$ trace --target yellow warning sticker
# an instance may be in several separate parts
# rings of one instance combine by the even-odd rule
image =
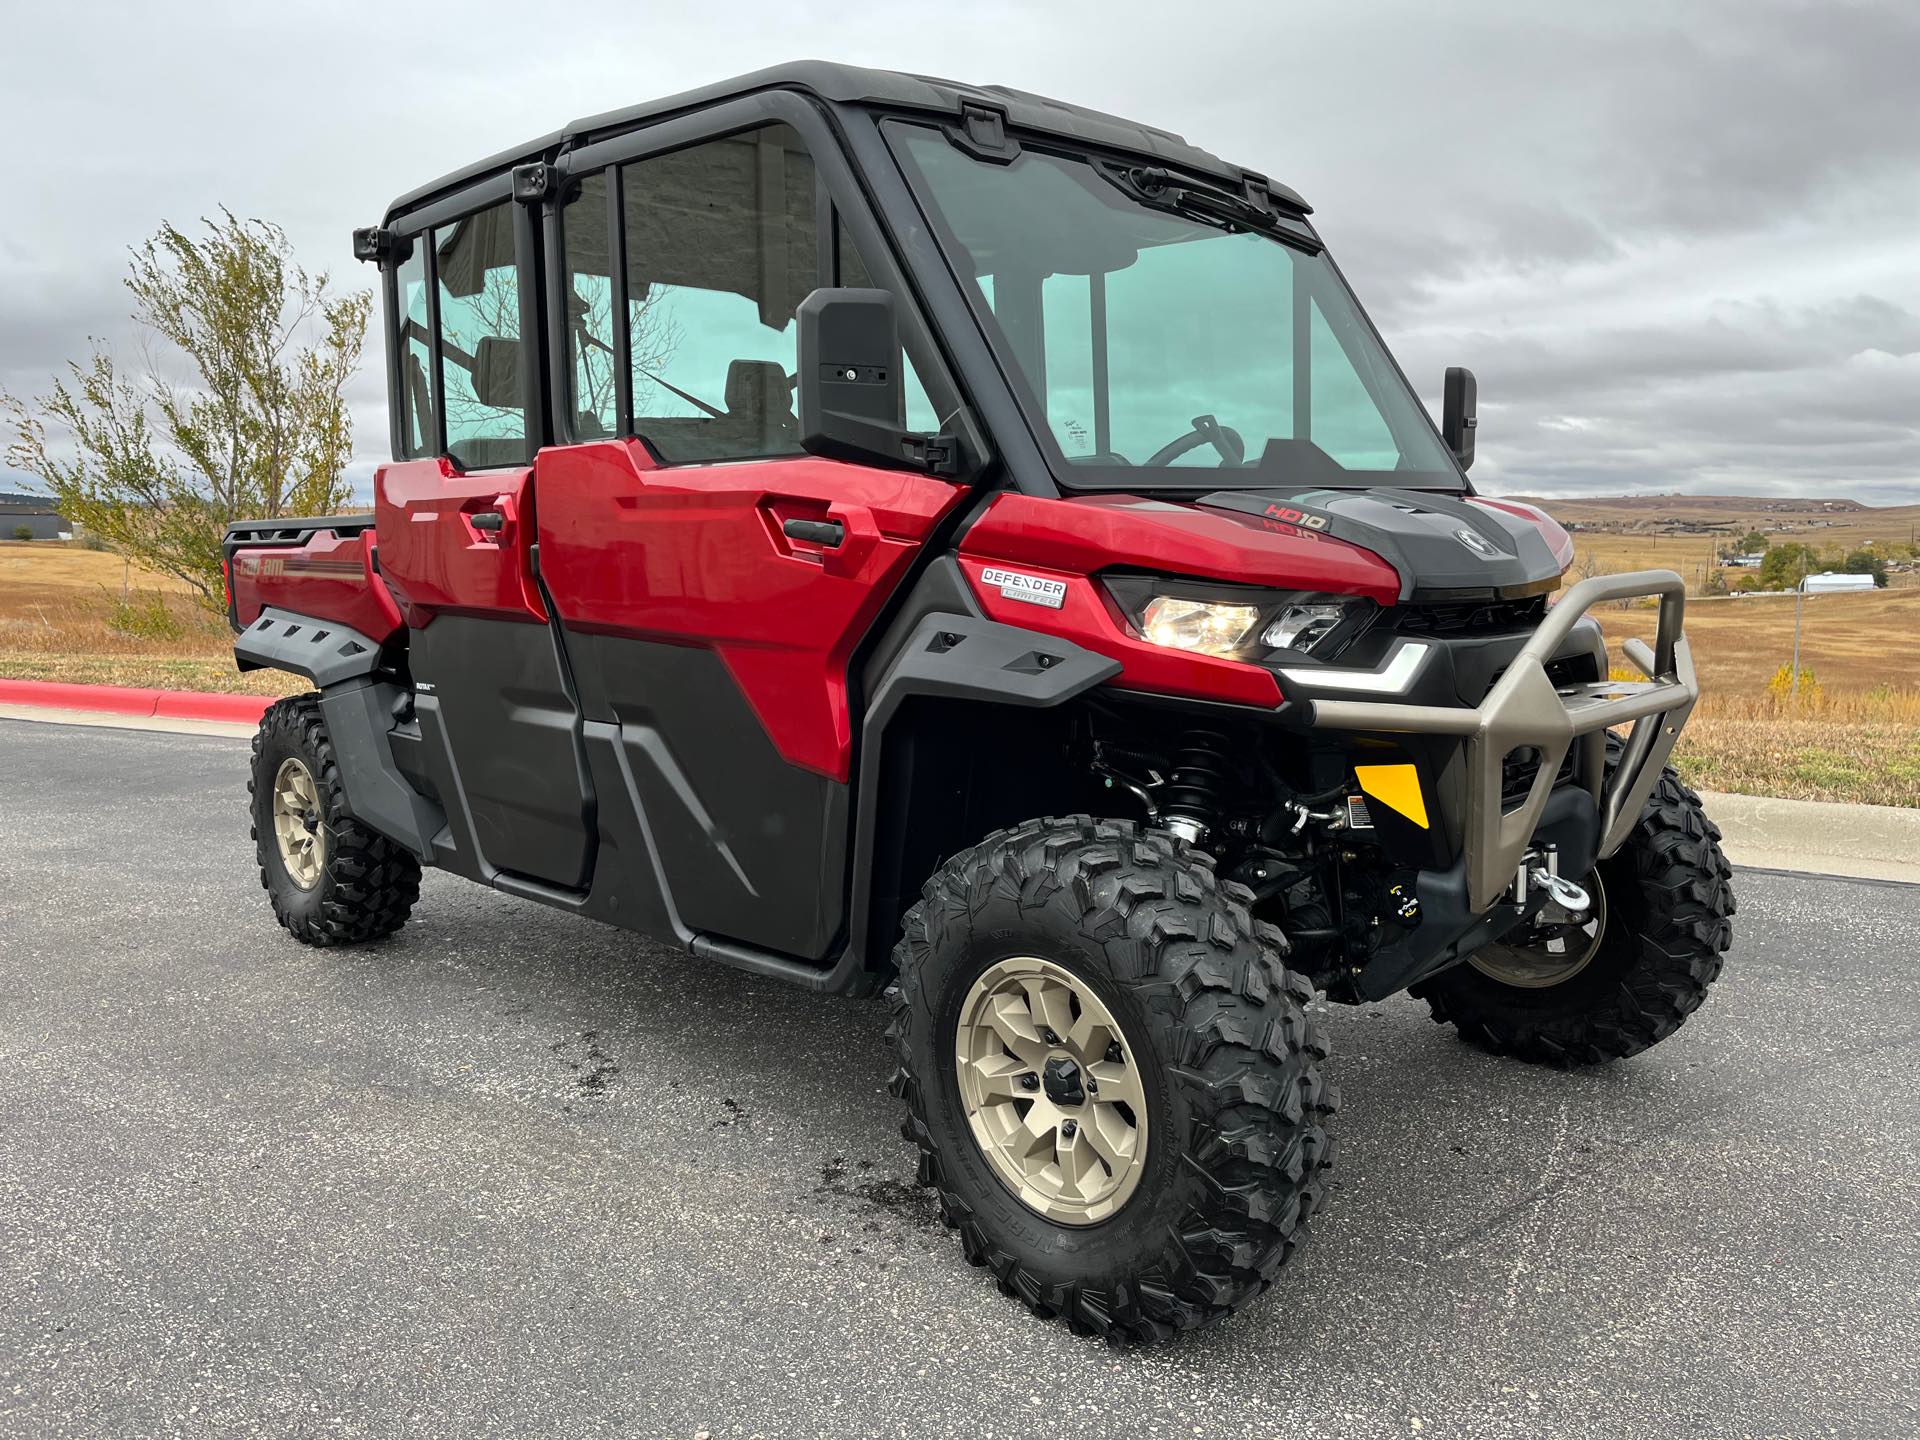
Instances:
[[[1354,770],[1360,786],[1365,794],[1404,816],[1423,829],[1430,827],[1416,766],[1409,763],[1385,765],[1357,765]]]

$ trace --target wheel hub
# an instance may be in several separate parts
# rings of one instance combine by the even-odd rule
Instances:
[[[1575,918],[1551,903],[1542,909],[1528,928],[1474,953],[1469,962],[1478,971],[1501,983],[1523,989],[1544,989],[1567,982],[1586,968],[1598,953],[1606,931],[1607,905],[1604,888],[1597,870],[1582,882],[1592,901],[1587,913]]]
[[[1063,1106],[1078,1106],[1085,1102],[1086,1093],[1082,1083],[1082,1072],[1074,1059],[1065,1055],[1056,1055],[1049,1058],[1043,1072],[1043,1085],[1047,1098],[1055,1104]]]
[[[1091,1225],[1112,1216],[1131,1197],[1145,1170],[1148,1118],[1143,1080],[1133,1062],[1133,1048],[1110,1009],[1082,979],[1050,961],[1024,955],[1001,960],[983,972],[964,996],[955,1033],[956,1078],[971,1133],[998,1178],[1029,1208],[1058,1224]]]
[[[309,770],[300,759],[290,757],[281,764],[274,780],[272,796],[272,823],[282,864],[290,880],[301,890],[310,890],[318,883],[327,860],[327,837],[320,823],[317,788]]]

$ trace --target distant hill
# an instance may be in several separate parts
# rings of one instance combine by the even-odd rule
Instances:
[[[1635,495],[1610,497],[1509,497],[1539,506],[1571,530],[1660,535],[1739,535],[1752,528],[1773,536],[1806,535],[1820,544],[1859,544],[1872,539],[1909,543],[1920,530],[1920,505],[1870,506],[1849,498],[1812,498],[1715,495]]]

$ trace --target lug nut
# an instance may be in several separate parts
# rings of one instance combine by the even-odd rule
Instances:
[[[1029,1073],[1021,1077],[1020,1084],[1023,1089],[1032,1090],[1038,1088],[1039,1082],[1037,1075]]]
[[[1061,1043],[1058,1034],[1050,1028],[1044,1030],[1044,1041],[1050,1046],[1057,1046]]]
[[[1107,1063],[1123,1063],[1123,1052],[1118,1042],[1110,1042],[1103,1057]]]
[[[1063,1122],[1061,1128],[1061,1132],[1064,1137],[1071,1139],[1077,1134],[1077,1122],[1070,1119]]]
[[[1098,1082],[1089,1075],[1086,1080],[1085,1088],[1088,1094],[1098,1093]]]

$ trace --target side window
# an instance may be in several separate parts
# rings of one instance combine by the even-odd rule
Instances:
[[[434,416],[431,380],[431,335],[426,276],[427,241],[424,236],[413,239],[411,252],[395,273],[395,296],[400,336],[401,458],[414,458],[438,452],[438,429]]]
[[[623,172],[633,427],[661,456],[674,462],[800,454],[789,379],[797,364],[796,309],[819,278],[814,167],[797,132],[781,123],[629,164]]]
[[[575,436],[582,439],[611,435],[617,430],[613,312],[613,276],[609,263],[609,177],[601,172],[576,183],[567,196],[562,214],[568,370]]]
[[[511,204],[503,203],[433,231],[448,453],[466,470],[524,464],[527,455],[526,420],[520,386],[520,302]]]
[[[906,412],[903,423],[908,430],[921,433],[931,433],[939,429],[939,418],[911,359],[903,354],[903,384]],[[839,258],[838,284],[853,288],[880,288],[842,220],[835,226]]]

